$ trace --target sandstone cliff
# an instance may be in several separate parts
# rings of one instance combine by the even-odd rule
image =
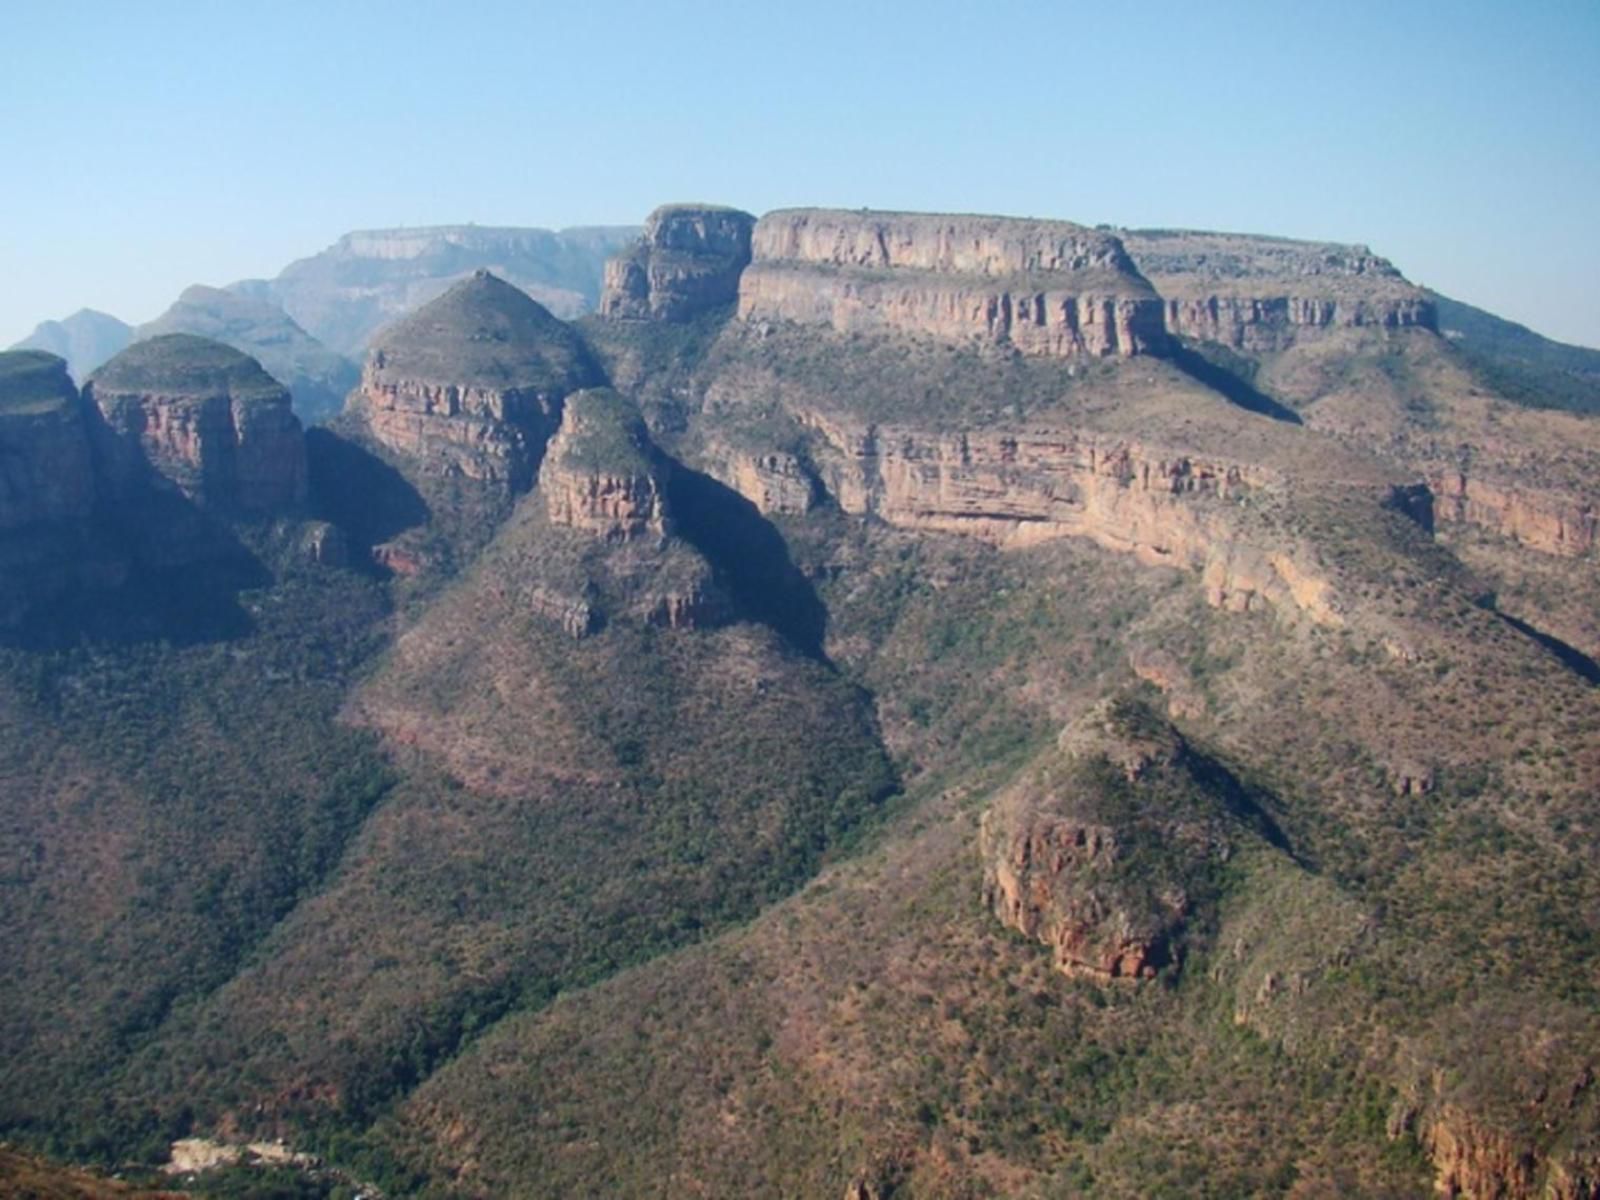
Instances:
[[[465,477],[503,492],[527,490],[545,443],[559,420],[562,399],[571,391],[600,383],[599,373],[576,335],[535,300],[487,272],[479,272],[409,317],[385,329],[375,341],[350,408],[367,425],[374,440],[410,462],[424,475]]]
[[[709,309],[732,303],[738,295],[739,277],[751,258],[751,236],[756,218],[739,210],[712,206],[670,205],[656,209],[647,220],[643,235],[634,246],[607,262],[599,312],[606,317],[682,321]]]
[[[95,493],[86,428],[78,395],[63,360],[41,351],[16,351],[0,354],[0,532],[42,522],[78,520],[90,515]]]
[[[643,538],[663,538],[670,532],[660,464],[638,412],[626,401],[609,390],[587,390],[568,397],[558,434],[551,440],[539,476],[539,488],[551,521],[612,543]]]
[[[96,409],[95,448],[108,493],[115,498],[135,495],[147,487],[170,488],[203,507],[254,513],[290,509],[303,502],[306,492],[306,462],[303,432],[291,409],[289,393],[254,360],[229,347],[191,335],[173,333],[133,345],[96,372],[84,386],[84,399]]]
[[[1069,223],[1001,218],[780,209],[761,218],[753,234],[752,262],[739,281],[739,315],[749,322],[785,321],[829,327],[840,332],[889,330],[1013,348],[1025,354],[1057,357],[1133,355],[1160,349],[1163,342],[1161,303],[1115,237]]]
[[[1437,329],[1435,307],[1422,289],[1412,286],[1390,263],[1363,247],[1194,231],[1125,230],[1118,233],[1131,258],[1161,296],[1167,332],[1252,353],[1282,350],[1299,339],[1330,329],[1368,326],[1386,329],[1413,327]]]
[[[798,414],[819,436],[813,456],[824,487],[845,512],[871,515],[901,527],[961,533],[1001,545],[1018,546],[1063,536],[1086,537],[1111,550],[1132,554],[1145,563],[1198,571],[1210,605],[1238,612],[1267,608],[1329,626],[1344,624],[1343,607],[1331,578],[1309,547],[1250,524],[1248,497],[1281,489],[1286,481],[1273,467],[1219,457],[1204,457],[1134,439],[1068,427],[1039,427],[936,434],[905,426],[883,426],[812,412]]]

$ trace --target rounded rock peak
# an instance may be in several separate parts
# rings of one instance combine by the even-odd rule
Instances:
[[[40,350],[14,350],[0,353],[0,417],[32,415],[58,411],[74,402],[78,396],[65,361],[56,355]]]
[[[578,334],[530,296],[482,268],[460,280],[425,306],[385,328],[373,339],[368,364],[368,373],[381,379],[505,391],[515,389],[562,393],[602,381]]]
[[[253,358],[226,344],[193,334],[175,333],[162,335],[134,343],[94,372],[84,386],[100,392],[111,391],[156,393],[172,396],[227,396],[236,401],[288,402],[288,391]]]

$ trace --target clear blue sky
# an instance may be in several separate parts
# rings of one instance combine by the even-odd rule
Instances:
[[[25,335],[38,320],[92,305],[136,323],[158,314],[186,284],[272,274],[352,228],[456,222],[553,226],[637,222],[659,201],[704,198],[760,211],[799,204],[997,212],[1121,224],[1213,228],[1367,242],[1416,280],[1564,339],[1600,346],[1600,0],[1175,4],[906,2],[583,3],[145,2],[5,0],[6,69],[0,73],[0,346]]]

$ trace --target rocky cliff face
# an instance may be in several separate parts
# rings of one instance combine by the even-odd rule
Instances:
[[[413,464],[423,475],[464,477],[506,492],[527,490],[546,441],[559,421],[562,399],[571,391],[600,383],[599,374],[576,335],[535,300],[487,272],[477,272],[416,313],[385,330],[374,343],[351,407],[377,442]]]
[[[85,385],[84,397],[98,412],[95,434],[97,456],[110,495],[124,498],[152,485],[172,488],[202,507],[260,513],[294,508],[305,499],[306,465],[303,431],[292,412],[289,393],[252,359],[227,346],[187,334],[173,334],[135,344],[96,372]]]
[[[16,351],[0,354],[0,532],[40,523],[77,520],[89,517],[95,493],[86,428],[78,395],[62,359],[40,351]]]
[[[551,441],[539,475],[539,488],[551,522],[612,542],[665,538],[670,529],[661,468],[641,419],[633,407],[609,390],[588,390],[569,396],[557,435]]]
[[[1210,604],[1236,613],[1266,608],[1333,627],[1345,622],[1332,578],[1306,548],[1244,528],[1241,498],[1282,486],[1284,479],[1270,468],[1241,461],[1200,457],[1134,440],[1068,428],[1040,428],[941,434],[801,413],[820,437],[815,459],[822,485],[846,512],[869,514],[899,526],[967,534],[1000,545],[1024,545],[1057,537],[1081,536],[1150,564],[1198,570]]]
[[[1410,327],[1437,328],[1435,307],[1424,291],[1409,284],[1392,265],[1363,246],[1349,246],[1250,236],[1187,231],[1127,230],[1119,234],[1132,260],[1161,296],[1167,332],[1252,353],[1282,350],[1297,340],[1328,329],[1367,326],[1389,329]]]
[[[0,354],[0,628],[12,626],[31,611],[78,585],[111,586],[120,580],[124,568],[118,556],[97,542],[90,525],[97,494],[83,406],[62,359],[40,351],[16,351]]]
[[[751,258],[751,236],[756,218],[739,210],[710,206],[671,205],[658,208],[648,218],[643,235],[633,247],[607,262],[599,312],[606,317],[682,321],[709,309],[732,303],[737,298],[739,277]]]
[[[353,363],[327,349],[298,326],[280,307],[266,300],[222,289],[196,285],[186,289],[164,314],[134,331],[135,341],[171,333],[188,333],[218,341],[255,358],[275,378],[288,388],[297,415],[306,423],[338,412],[360,374]]]
[[[1436,468],[1428,476],[1441,518],[1476,525],[1511,538],[1537,551],[1574,558],[1592,553],[1600,539],[1600,511],[1589,496],[1550,489],[1499,482],[1462,471]]]
[[[1162,347],[1162,305],[1115,237],[1068,223],[1001,218],[792,210],[767,213],[755,226],[752,262],[739,281],[739,314],[749,322],[784,321],[829,327],[840,332],[889,330],[1014,348],[1024,354],[1060,357],[1140,354]]]

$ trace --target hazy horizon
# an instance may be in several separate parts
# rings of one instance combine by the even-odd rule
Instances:
[[[1557,0],[1513,10],[1488,3],[1273,11],[1223,3],[1200,12],[1165,5],[1118,23],[1083,5],[1061,5],[1016,24],[949,2],[879,10],[828,2],[792,10],[619,4],[537,13],[499,2],[446,16],[426,5],[280,5],[267,17],[167,3],[83,13],[25,2],[10,14],[17,44],[34,46],[1,82],[12,161],[32,164],[27,186],[7,189],[0,212],[13,235],[1,244],[0,346],[25,338],[39,322],[93,307],[135,325],[158,316],[187,285],[270,276],[355,229],[467,224],[553,228],[637,224],[659,202],[697,198],[760,211],[797,205],[1004,213],[1135,227],[1199,228],[1368,244],[1416,282],[1568,342],[1600,347],[1600,244],[1591,217],[1600,207],[1600,6]]]

